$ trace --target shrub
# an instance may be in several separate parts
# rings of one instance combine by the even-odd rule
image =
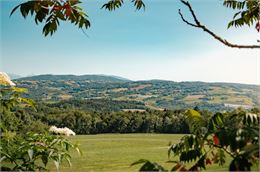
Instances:
[[[51,160],[55,165],[58,170],[60,164],[65,160],[71,165],[70,160],[71,156],[69,154],[69,150],[72,148],[76,149],[79,152],[77,145],[73,145],[66,139],[60,136],[51,135],[47,133],[46,134],[28,133],[22,136],[16,135],[10,132],[7,132],[2,135],[0,147],[1,159],[1,171],[37,171],[35,170],[44,171],[48,171],[47,165]]]
[[[69,150],[72,148],[76,149],[79,152],[78,146],[71,143],[66,139],[60,136],[50,135],[49,133],[41,134],[31,132],[25,133],[26,130],[36,128],[41,131],[46,127],[38,121],[35,122],[27,115],[24,116],[22,109],[28,107],[26,106],[34,107],[34,102],[29,99],[23,98],[19,95],[27,91],[25,89],[13,87],[15,85],[9,78],[6,74],[1,72],[0,75],[0,118],[1,139],[0,146],[0,171],[48,171],[47,167],[46,167],[49,161],[53,161],[58,170],[59,166],[64,159],[70,164],[70,159]],[[37,125],[38,123],[38,127],[34,127]]]
[[[178,144],[174,144],[170,146],[168,154],[169,156],[172,154],[179,157],[179,160],[171,171],[197,171],[206,169],[206,166],[216,163],[222,166],[226,160],[225,154],[229,154],[232,159],[228,169],[231,171],[250,171],[253,164],[259,163],[259,128],[260,114],[258,113],[247,112],[243,110],[239,109],[230,113],[217,113],[210,117],[209,119],[203,118],[199,111],[192,110],[188,110],[186,114],[191,134],[184,136]],[[142,163],[143,164],[140,170],[145,171],[165,171],[165,169],[156,163],[153,163],[147,160],[140,160],[140,161],[133,163],[133,165]],[[189,163],[193,165],[188,168],[187,165]]]

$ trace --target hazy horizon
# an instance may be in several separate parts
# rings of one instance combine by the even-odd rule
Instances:
[[[138,81],[142,81],[159,80],[165,81],[182,82],[197,82],[214,83],[231,83],[238,84],[255,85],[260,86],[260,84],[256,84],[233,82],[226,82],[210,81],[192,80],[172,80],[156,78],[142,79],[137,79],[139,80],[132,79],[119,75],[108,74],[104,74],[100,73],[101,74],[95,73],[78,74],[64,73],[63,74],[61,73],[57,74],[49,73],[35,74],[21,75],[13,73],[7,73],[10,77],[14,76],[16,78],[12,78],[14,79],[30,77],[36,76],[47,75],[70,75],[79,76],[90,75],[105,76],[119,78],[124,79],[135,82]]]
[[[147,80],[154,79],[179,81],[225,82],[234,83],[255,84],[260,85],[260,51],[249,49],[233,49],[223,45],[203,31],[189,26],[182,22],[177,10],[181,8],[186,18],[190,19],[190,14],[182,4],[178,1],[165,0],[159,2],[154,0],[146,2],[146,10],[135,11],[133,5],[128,2],[120,9],[110,12],[100,8],[105,1],[98,1],[90,0],[81,4],[87,12],[92,25],[90,29],[85,31],[87,35],[69,23],[62,23],[55,34],[51,37],[43,37],[42,32],[42,25],[36,25],[33,18],[28,16],[26,20],[17,12],[10,18],[9,14],[13,7],[17,5],[20,1],[0,1],[1,5],[5,8],[1,11],[1,46],[0,71],[21,75],[42,74],[50,73],[55,74],[100,74],[120,76],[132,80]],[[208,1],[190,0],[195,12],[202,23],[224,38],[232,42],[240,44],[256,44],[259,35],[254,27],[247,27],[227,29],[227,23],[232,19],[234,11],[224,7],[221,1],[207,2]]]

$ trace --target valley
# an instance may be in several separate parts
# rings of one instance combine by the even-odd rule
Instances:
[[[125,109],[153,109],[157,110],[170,109],[184,109],[196,107],[200,109],[206,109],[212,111],[219,111],[228,110],[240,107],[247,109],[260,106],[260,86],[256,85],[251,85],[231,83],[216,83],[194,82],[177,82],[161,80],[133,81],[120,77],[101,75],[84,75],[80,76],[70,75],[39,75],[15,80],[18,87],[28,88],[27,97],[38,101],[42,101],[46,103],[67,102],[75,100],[85,101],[94,104],[98,103],[99,104],[105,106],[110,103],[119,107],[111,111],[119,111]]]

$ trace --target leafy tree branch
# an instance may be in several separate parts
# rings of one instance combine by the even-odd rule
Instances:
[[[180,9],[179,10],[179,14],[182,20],[187,24],[193,27],[199,28],[206,32],[219,41],[225,45],[229,47],[236,48],[260,48],[260,45],[244,45],[234,44],[219,36],[214,33],[214,32],[210,30],[205,26],[200,23],[192,7],[188,1],[181,0],[181,1],[189,10],[193,18],[194,22],[195,23],[190,22],[184,18],[184,17]],[[233,24],[229,24],[230,27]],[[232,21],[231,23],[233,23]]]
[[[40,23],[44,23],[43,32],[44,36],[52,35],[56,32],[61,21],[70,22],[76,26],[80,29],[88,29],[91,25],[90,21],[89,21],[87,13],[83,11],[83,9],[78,5],[82,3],[80,0],[47,0],[43,1],[37,0],[31,0],[20,4],[13,8],[10,14],[11,17],[14,12],[20,9],[21,14],[25,19],[29,15],[34,16],[36,24]],[[112,11],[122,6],[124,2],[123,0],[110,0],[101,7],[107,10]],[[146,7],[142,0],[131,0],[137,10],[139,10]]]
[[[90,22],[87,15],[80,6],[77,6],[82,2],[79,0],[50,0],[46,1],[36,0],[32,0],[22,3],[17,6],[11,11],[11,15],[20,8],[21,15],[25,18],[29,15],[34,16],[36,24],[40,23],[44,23],[43,32],[44,36],[51,35],[57,31],[60,21],[64,21],[69,22],[76,25],[79,29],[88,29],[90,26]],[[228,23],[228,27],[240,27],[245,25],[252,26],[256,22],[255,28],[259,33],[260,29],[260,22],[259,24],[260,16],[260,0],[223,0],[223,5],[228,8],[238,10],[234,15],[232,20]],[[225,45],[229,47],[236,48],[260,48],[260,44],[252,45],[241,45],[232,43],[223,38],[219,36],[209,29],[204,25],[200,23],[196,16],[192,7],[189,2],[184,0],[180,0],[189,10],[193,18],[194,22],[191,22],[185,19],[180,9],[179,10],[179,14],[182,20],[187,24],[193,27],[199,28],[206,32],[214,38]],[[119,8],[124,4],[125,0],[109,0],[101,7],[109,11],[113,11]],[[145,9],[145,5],[143,0],[129,0],[134,4],[136,10]],[[259,43],[259,39],[257,42]]]

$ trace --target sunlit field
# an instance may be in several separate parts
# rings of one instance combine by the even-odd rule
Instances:
[[[146,159],[157,162],[168,169],[172,169],[170,168],[175,164],[168,162],[168,156],[167,152],[169,143],[177,143],[183,135],[179,134],[101,134],[97,135],[82,135],[68,138],[74,143],[78,142],[83,153],[81,157],[76,151],[72,152],[72,168],[67,164],[62,164],[60,171],[138,171],[140,165],[130,166],[130,164],[140,159]],[[220,167],[217,165],[213,165],[208,167],[206,171],[226,171],[228,168],[228,161],[224,167]],[[171,157],[171,160],[176,160],[176,158]],[[53,171],[57,171],[56,170],[53,164]]]

